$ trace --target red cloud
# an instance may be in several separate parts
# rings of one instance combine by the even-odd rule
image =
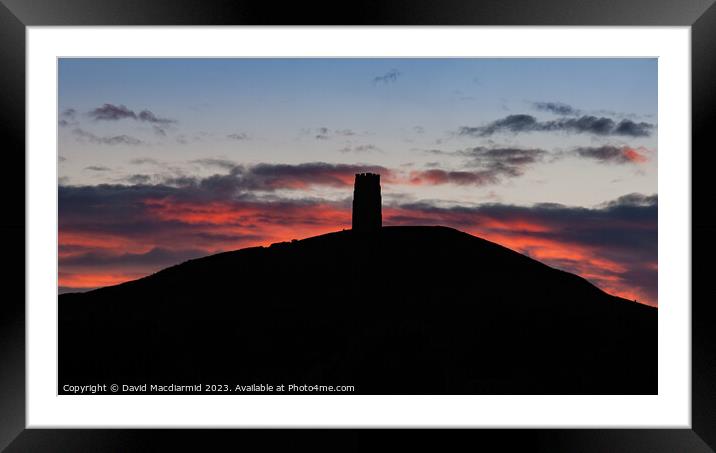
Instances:
[[[411,172],[408,179],[409,184],[416,185],[441,185],[445,184],[468,185],[480,185],[493,184],[499,182],[494,172],[488,171],[478,171],[474,172],[464,171],[447,171],[439,169],[432,169],[428,170]]]
[[[515,218],[507,217],[500,219],[458,211],[445,211],[438,217],[433,213],[393,208],[384,210],[384,223],[388,225],[408,225],[417,223],[441,225],[456,225],[462,230],[527,255],[546,264],[582,276],[609,293],[655,306],[658,302],[651,294],[636,287],[624,274],[630,271],[628,266],[609,254],[606,246],[591,245],[577,242],[566,238],[560,239],[560,230],[548,222],[540,223],[534,219]],[[641,266],[655,270],[657,262],[641,262]]]
[[[114,264],[112,259],[128,253],[145,254],[158,247],[170,251],[189,246],[202,251],[204,255],[247,247],[263,245],[322,234],[350,227],[352,213],[343,206],[329,203],[313,203],[305,206],[298,203],[221,202],[217,201],[206,203],[175,201],[168,199],[147,199],[142,202],[146,219],[153,227],[139,233],[128,232],[76,231],[70,226],[62,229],[59,236],[60,262],[59,287],[90,288],[114,284],[140,277],[177,263],[173,261],[126,264],[122,265]],[[96,256],[97,264],[78,264],[76,258],[90,253]]]
[[[637,151],[637,149],[632,148],[628,147],[624,147],[622,150],[625,159],[631,162],[638,163],[643,163],[648,160],[646,156]]]
[[[61,192],[59,246],[59,286],[82,288],[104,286],[140,277],[195,256],[313,236],[351,227],[351,212],[349,203],[308,200],[252,201],[218,199],[203,201],[183,190],[150,187],[139,190],[128,187],[115,186],[106,188],[66,189],[71,196]],[[488,205],[477,208],[438,208],[427,205],[385,206],[383,213],[384,225],[440,225],[451,226],[500,244],[558,268],[583,276],[610,293],[656,305],[655,279],[656,271],[655,235],[656,229],[655,198],[631,194],[600,209],[573,208],[546,205],[524,208],[505,205]],[[626,205],[635,211],[628,215],[620,215]],[[611,205],[623,207],[610,214]]]

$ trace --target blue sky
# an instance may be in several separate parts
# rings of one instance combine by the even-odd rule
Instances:
[[[133,110],[149,109],[157,115],[177,121],[167,131],[168,138],[159,138],[147,124],[120,121],[115,122],[85,121],[79,127],[100,136],[127,135],[143,140],[143,145],[127,147],[121,153],[78,140],[69,127],[60,131],[61,155],[69,159],[61,174],[72,183],[97,183],[106,175],[88,174],[85,166],[111,166],[121,172],[127,160],[145,157],[159,158],[176,163],[204,157],[221,157],[243,162],[292,162],[315,161],[422,165],[437,160],[423,151],[439,147],[449,150],[496,141],[494,136],[484,140],[466,140],[453,134],[458,127],[479,125],[509,114],[525,113],[550,117],[531,108],[533,102],[559,102],[573,106],[586,114],[655,122],[657,80],[655,59],[61,59],[59,65],[59,110],[74,109],[81,115],[105,103],[124,105]],[[596,143],[656,147],[656,138],[597,137],[597,141],[578,135],[530,134],[526,137],[508,135],[500,138],[503,144],[547,147],[553,149]],[[582,204],[598,203],[592,187],[577,197],[557,194],[566,188],[560,185],[545,195],[554,201]],[[638,179],[610,168],[616,179],[631,180],[628,185],[639,191],[655,190],[655,177]],[[319,128],[354,131],[354,136],[328,139],[322,144],[310,139]],[[525,203],[541,201],[528,183],[523,193],[515,189],[504,195],[510,201]],[[536,171],[535,179],[555,178],[554,166]],[[591,172],[595,180],[608,177],[601,167]],[[241,143],[225,138],[232,134],[249,138]],[[374,152],[339,152],[359,148]],[[561,165],[556,170],[563,175],[570,170]]]

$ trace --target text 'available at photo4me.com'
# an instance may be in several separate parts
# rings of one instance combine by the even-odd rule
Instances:
[[[60,395],[94,395],[117,394],[315,394],[352,393],[356,391],[355,386],[351,385],[292,384],[267,384],[263,383],[241,384],[173,384],[150,384],[146,383],[136,384],[114,384],[97,383],[93,384],[74,385],[68,384],[62,386]]]

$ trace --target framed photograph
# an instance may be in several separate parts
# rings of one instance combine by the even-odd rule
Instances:
[[[26,282],[3,306],[3,445],[9,451],[99,450],[194,449],[222,443],[248,442],[292,449],[296,441],[231,428],[362,428],[336,441],[349,448],[370,442],[368,428],[471,428],[465,441],[530,451],[713,451],[716,445],[716,349],[711,330],[715,315],[702,288],[706,270],[698,259],[713,251],[713,216],[695,208],[708,196],[693,149],[705,148],[714,99],[716,7],[709,2],[546,2],[473,3],[455,0],[439,7],[419,2],[358,6],[349,16],[313,3],[279,11],[253,2],[128,5],[122,2],[2,2],[3,113],[11,168],[24,168],[6,179],[6,194],[25,186],[24,198],[8,196],[7,234],[26,239],[8,241],[7,257],[26,266],[10,266],[7,282]],[[294,439],[316,442],[294,431]]]

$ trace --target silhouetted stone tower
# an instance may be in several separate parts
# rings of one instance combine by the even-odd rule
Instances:
[[[356,231],[376,231],[380,229],[382,225],[380,174],[370,173],[355,174],[352,221],[352,229]]]

